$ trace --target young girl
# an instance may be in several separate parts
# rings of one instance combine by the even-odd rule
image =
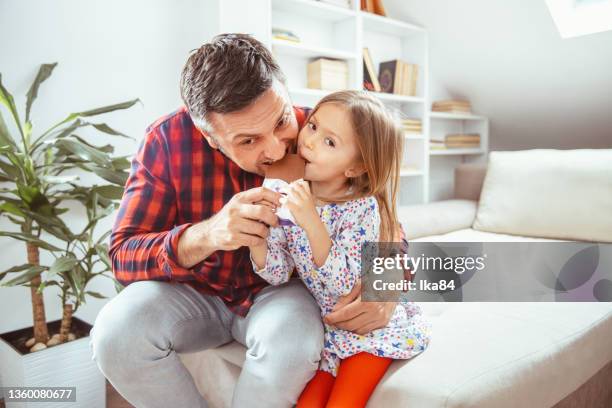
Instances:
[[[298,226],[272,227],[266,243],[250,248],[254,270],[270,283],[276,285],[286,282],[294,268],[320,305],[322,316],[329,314],[340,297],[349,293],[361,277],[361,243],[366,242],[387,242],[398,241],[396,232],[399,228],[395,208],[403,142],[402,133],[384,107],[378,100],[364,92],[342,91],[328,95],[318,103],[298,137],[299,154],[306,160],[304,179],[290,184],[286,203]],[[429,325],[423,318],[419,306],[412,302],[403,302],[398,304],[387,326],[363,336],[325,324],[324,347],[319,369],[298,400],[297,407],[363,407],[393,359],[408,359],[422,352],[429,344]]]

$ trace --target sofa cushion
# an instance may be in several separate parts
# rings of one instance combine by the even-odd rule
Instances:
[[[450,231],[467,228],[473,224],[477,208],[477,201],[454,199],[422,204],[398,207],[398,218],[402,225],[407,239],[411,239],[438,234],[442,234]]]
[[[432,340],[427,350],[411,360],[394,362],[371,398],[368,407],[421,407],[425,408],[482,407],[551,406],[564,398],[612,360],[612,304],[591,302],[577,303],[512,303],[508,302],[488,303],[471,302],[467,303],[421,303],[423,311],[432,323]],[[196,384],[213,408],[230,408],[232,393],[245,357],[245,347],[233,342],[219,348],[180,356],[194,378]]]
[[[488,167],[473,228],[477,230],[507,234],[575,240],[603,242],[612,242],[612,149],[590,149],[568,150],[535,149],[523,151],[499,151],[490,153]]]

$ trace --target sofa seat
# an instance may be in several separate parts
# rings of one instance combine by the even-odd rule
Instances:
[[[518,406],[549,407],[563,399],[612,360],[612,306],[608,303],[421,303],[425,315],[429,317],[433,326],[433,337],[429,347],[424,353],[408,361],[394,362],[370,400],[368,407],[514,407]],[[245,357],[245,348],[235,341],[219,348],[180,356],[194,378],[199,389],[214,408],[230,407],[232,392]]]
[[[539,242],[566,241],[568,240],[563,240],[515,235],[503,234],[476,230],[472,228],[465,228],[437,235],[433,235],[419,238],[411,239],[410,242],[416,241],[429,242],[516,242]]]

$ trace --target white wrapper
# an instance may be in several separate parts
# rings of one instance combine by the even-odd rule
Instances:
[[[279,218],[280,225],[296,225],[295,220],[289,209],[285,206],[286,198],[286,191],[289,183],[281,179],[271,179],[265,178],[263,182],[263,187],[265,187],[276,192],[283,194],[280,200],[282,206],[276,210],[276,214]]]

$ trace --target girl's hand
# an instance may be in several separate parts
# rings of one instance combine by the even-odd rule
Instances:
[[[286,204],[293,216],[299,226],[305,230],[314,225],[317,221],[321,222],[315,206],[315,202],[309,186],[308,182],[301,179],[291,183],[287,191]]]

